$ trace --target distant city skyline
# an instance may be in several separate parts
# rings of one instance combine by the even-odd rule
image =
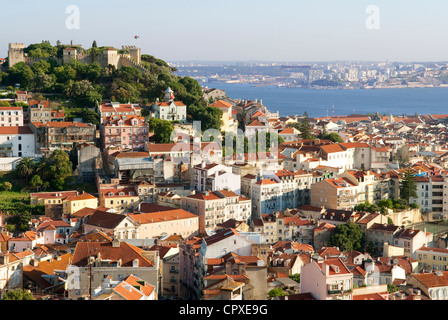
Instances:
[[[444,31],[448,29],[448,2],[439,0],[425,1],[407,0],[385,1],[345,0],[339,1],[323,0],[307,1],[289,0],[277,1],[257,0],[214,2],[199,0],[184,1],[174,0],[170,2],[129,0],[125,3],[116,0],[37,2],[29,0],[18,1],[6,0],[2,2],[2,34],[0,38],[0,57],[6,57],[8,42],[21,42],[27,45],[47,40],[55,45],[58,40],[67,45],[71,40],[89,49],[95,39],[99,46],[135,45],[142,48],[142,52],[167,61],[289,61],[293,62],[362,61],[440,62],[448,60],[448,44],[444,39]],[[69,30],[66,22],[74,17],[66,10],[70,5],[79,9],[79,28]],[[378,29],[368,27],[374,18]],[[378,12],[366,11],[369,6],[374,6]]]

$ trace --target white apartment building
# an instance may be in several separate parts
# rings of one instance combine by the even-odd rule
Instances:
[[[247,198],[238,195],[232,191],[224,190],[217,191],[211,192],[206,191],[202,193],[194,191],[192,195],[182,198],[182,209],[195,214],[199,216],[199,233],[202,233],[206,230],[214,230],[217,225],[231,219],[239,221],[247,221],[251,214],[251,200]]]
[[[31,129],[27,126],[14,126],[10,127],[0,127],[0,157],[36,157],[35,146],[35,136]]]
[[[207,191],[214,191],[227,189],[232,191],[239,195],[241,194],[241,182],[240,175],[234,174],[232,171],[232,167],[214,163],[212,164],[206,164],[204,161],[203,163],[194,167],[194,189],[200,192]]]
[[[435,214],[440,214],[444,216],[448,216],[448,205],[446,202],[448,195],[448,178],[441,176],[433,176],[429,177],[417,176],[415,180],[417,184],[417,198],[411,197],[410,202],[418,204],[420,206],[420,210],[424,213],[432,212]]]
[[[283,211],[289,209],[293,209],[306,204],[310,203],[310,194],[311,186],[313,179],[312,173],[305,172],[300,170],[295,172],[283,169],[277,171],[272,174],[267,174],[263,177],[267,178],[271,178],[280,183],[280,210]]]

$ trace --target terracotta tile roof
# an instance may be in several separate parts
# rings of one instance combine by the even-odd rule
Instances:
[[[103,120],[103,126],[109,127],[112,126],[118,127],[125,126],[140,126],[138,127],[146,126],[144,117],[142,117],[134,115],[111,115],[113,116],[104,117]],[[119,122],[121,121],[123,122],[120,126]]]
[[[323,268],[323,264],[330,266],[329,271],[329,275],[331,276],[335,276],[343,274],[350,274],[350,271],[341,259],[337,258],[335,259],[327,259],[323,261],[319,261],[317,262],[318,266],[322,269]]]
[[[328,154],[333,153],[339,152],[343,152],[346,150],[339,145],[341,144],[330,144],[328,145],[323,145],[319,147],[321,150]]]
[[[70,263],[73,256],[69,253],[62,255],[59,259],[53,259],[40,262],[37,267],[31,265],[27,265],[23,267],[23,275],[30,279],[40,287],[44,289],[48,288],[54,285],[45,280],[45,276],[50,275],[54,275],[56,270],[66,270]]]
[[[10,238],[11,240],[11,237],[4,233],[0,233],[0,242],[7,242]]]
[[[337,188],[344,188],[351,187],[355,187],[355,186],[351,181],[346,178],[330,178],[323,180],[325,181],[333,186]]]
[[[77,201],[93,199],[97,199],[97,198],[90,194],[85,192],[80,195],[76,196],[69,196],[64,200],[71,201]]]
[[[340,145],[344,148],[348,149],[353,148],[371,148],[371,146],[369,144],[365,143],[360,143],[348,142],[346,143],[340,143]]]
[[[233,105],[227,102],[222,100],[219,100],[209,106],[220,108],[231,108],[232,106]]]
[[[110,209],[104,210],[104,209],[102,210],[99,208],[94,209],[92,208],[85,207],[71,214],[70,215],[70,216],[75,217],[82,218],[91,215],[97,211],[106,211]]]
[[[320,248],[322,249],[315,251],[317,252],[319,256],[324,258],[327,256],[338,256],[342,254],[342,252],[336,248],[334,247],[327,247],[325,248]]]
[[[38,128],[41,127],[52,127],[57,128],[76,127],[90,127],[94,128],[91,125],[79,122],[47,122],[45,123],[33,122],[33,125]]]
[[[266,125],[261,122],[257,120],[254,120],[254,121],[247,125],[246,127],[266,127],[264,126]]]
[[[126,242],[120,242],[119,247],[113,247],[111,242],[78,242],[74,252],[72,264],[82,268],[88,265],[88,256],[97,256],[99,252],[103,260],[117,261],[121,259],[122,263],[122,267],[132,267],[134,259],[139,259],[139,267],[152,267],[155,265],[142,255],[143,250]]]
[[[0,135],[5,134],[5,135],[24,134],[34,134],[31,129],[27,126],[12,126],[8,127],[4,126],[6,127],[0,127]]]
[[[38,225],[37,230],[40,231],[50,226],[56,227],[54,228],[56,229],[58,227],[71,227],[71,225],[66,222],[62,220],[53,220],[49,221],[46,221]]]
[[[89,216],[87,220],[86,224],[98,227],[100,228],[113,229],[119,225],[125,218],[126,220],[126,215],[100,211],[96,211],[96,212]]]
[[[240,236],[240,234],[235,230],[231,228],[229,229],[225,229],[221,231],[219,231],[215,234],[204,238],[204,241],[208,244],[206,245],[211,245],[222,240],[235,235],[238,236]]]
[[[388,294],[387,292],[382,292],[384,293],[374,293],[358,295],[353,295],[353,300],[388,300],[385,296],[389,295]]]
[[[316,232],[317,231],[330,230],[336,228],[336,226],[332,224],[326,223],[321,223],[314,231]]]
[[[287,226],[293,225],[302,226],[309,225],[313,225],[313,223],[309,220],[298,217],[284,217],[284,224]]]
[[[294,130],[292,128],[288,128],[286,129],[282,130],[284,131],[279,132],[279,135],[291,134],[295,134]]]
[[[112,243],[112,238],[107,234],[98,229],[95,229],[87,233],[81,234],[72,234],[71,237],[73,239],[77,242],[105,242]]]
[[[424,246],[420,248],[419,247],[418,251],[422,251],[435,253],[448,254],[448,248],[444,248],[428,247]]]
[[[116,286],[113,290],[125,299],[128,300],[139,300],[145,296],[148,297],[155,291],[155,287],[151,285],[147,282],[131,274]]]
[[[79,192],[77,191],[62,191],[60,192],[50,192],[32,193],[31,192],[30,197],[36,197],[40,199],[63,199],[70,196],[75,196],[79,195]]]
[[[414,274],[413,276],[427,288],[442,287],[448,286],[448,271],[439,271],[438,274],[434,273]]]
[[[119,188],[101,189],[100,191],[101,195],[105,198],[118,197],[137,197],[137,193],[133,187],[122,187],[124,188]],[[120,193],[125,193],[121,196]],[[133,195],[130,194],[133,193]]]
[[[400,227],[395,225],[389,224],[383,224],[375,223],[367,230],[372,231],[379,231],[392,232],[394,233],[400,229]]]
[[[278,182],[272,179],[262,179],[264,180],[257,181],[256,184],[261,185],[265,185],[278,184]]]
[[[172,210],[159,212],[145,213],[137,214],[133,214],[127,215],[131,218],[136,222],[142,224],[157,223],[176,220],[187,219],[198,218],[198,216],[192,213],[186,211],[182,209],[176,209]]]
[[[9,241],[33,241],[37,240],[38,236],[38,235],[36,232],[32,231],[28,231],[16,237],[11,238]]]

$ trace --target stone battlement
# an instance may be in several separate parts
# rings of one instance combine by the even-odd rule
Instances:
[[[148,71],[141,63],[141,49],[133,45],[122,45],[123,50],[128,50],[130,54],[123,54],[125,55],[117,54],[117,49],[103,51],[103,54],[96,57],[95,62],[99,63],[103,68],[109,65],[112,65],[118,68],[124,65],[136,67],[142,71]],[[9,68],[20,62],[23,62],[28,65],[31,65],[40,60],[47,60],[50,58],[30,57],[24,54],[25,44],[23,43],[9,43],[8,57],[9,63]],[[61,58],[52,57],[57,61],[59,65],[71,63],[70,62],[74,59],[86,64],[93,64],[92,55],[84,53],[79,50],[70,50],[66,48],[63,51],[63,57]]]

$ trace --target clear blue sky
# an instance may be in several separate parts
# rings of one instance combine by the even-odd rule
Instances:
[[[224,1],[186,0],[157,1],[137,0],[118,1],[114,0],[74,0],[70,1],[2,0],[1,13],[0,56],[6,57],[8,42],[36,43],[47,39],[54,45],[58,39],[65,44],[72,40],[88,49],[95,39],[99,46],[110,45],[119,48],[123,45],[139,45],[142,51],[168,61],[189,60],[255,60],[288,61],[359,60],[416,61],[435,61],[448,60],[448,0],[371,0],[228,0]],[[380,10],[380,30],[370,30],[364,25],[368,15],[365,11],[368,5],[376,5]],[[77,5],[80,11],[80,30],[69,30],[65,27],[68,16],[65,11],[68,5]],[[140,40],[132,39],[139,34]]]

